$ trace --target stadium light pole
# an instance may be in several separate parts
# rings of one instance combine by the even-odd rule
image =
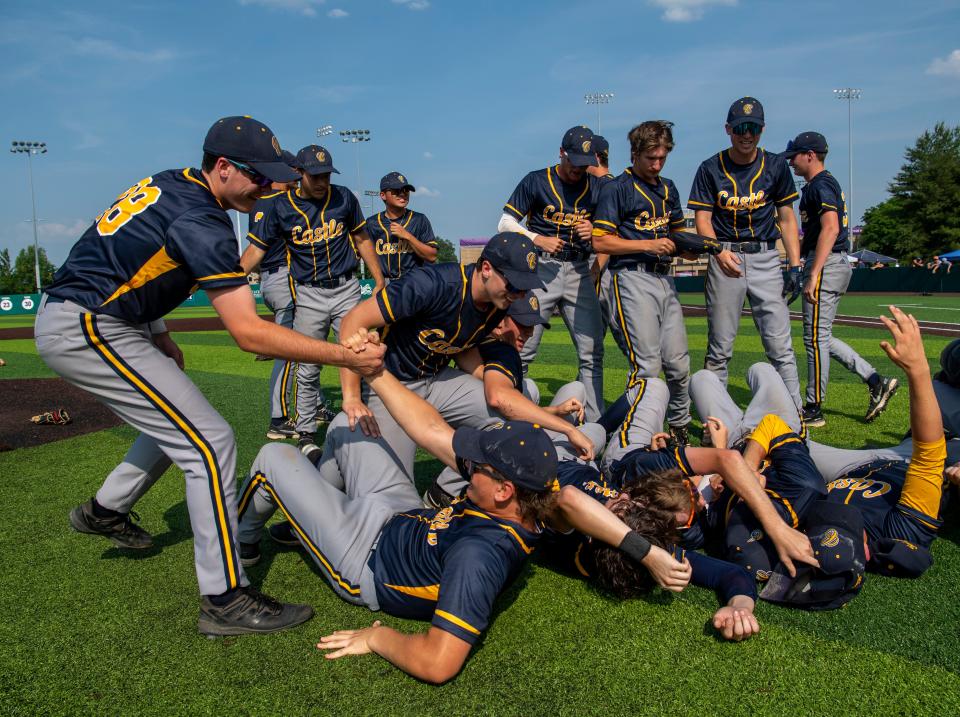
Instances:
[[[333,133],[333,125],[327,124],[321,127],[317,128],[316,133],[316,137],[321,138],[327,136]]]
[[[596,133],[601,134],[600,125],[600,104],[608,104],[614,97],[614,93],[610,92],[594,92],[585,94],[584,97],[585,103],[589,105],[592,104],[596,105],[597,109],[597,126]]]
[[[853,100],[862,98],[862,89],[848,87],[833,90],[834,96],[840,100],[846,100],[848,104],[848,200],[847,205],[849,233],[851,244],[851,251],[855,249],[853,234],[853,229],[855,225],[854,202],[853,155],[852,114],[852,104]]]
[[[365,142],[369,142],[371,138],[371,134],[369,129],[350,129],[339,131],[342,142],[355,144],[356,148],[357,180],[357,186],[356,193],[358,202],[362,204],[362,198],[364,194],[362,187],[360,161],[360,145]],[[361,272],[361,276],[365,279],[365,264],[361,258],[360,264]]]
[[[32,170],[32,155],[48,153],[45,142],[25,141],[15,141],[11,143],[11,153],[18,154],[26,154],[28,162],[28,169],[32,207],[32,216],[35,256],[35,280],[37,293],[41,293],[41,286],[39,260],[37,216],[34,186]]]

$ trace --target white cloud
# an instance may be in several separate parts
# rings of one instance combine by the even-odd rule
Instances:
[[[239,0],[240,4],[244,6],[251,5],[257,5],[273,9],[295,12],[307,16],[311,17],[316,15],[316,6],[323,4],[326,0]]]
[[[419,196],[435,198],[440,196],[440,191],[431,189],[425,186],[421,185],[416,190]]]
[[[112,41],[91,37],[83,37],[72,42],[74,52],[79,55],[99,57],[126,62],[156,63],[165,62],[176,59],[176,53],[167,49],[160,49],[149,51],[136,50],[124,47]]]
[[[425,10],[431,6],[429,0],[391,0],[396,4],[402,5],[408,9],[414,11],[420,11]]]
[[[73,120],[63,120],[62,125],[68,130],[79,136],[77,144],[73,145],[75,150],[85,150],[95,148],[101,146],[105,139],[100,135],[93,132],[92,128],[96,126],[95,124],[85,124],[79,121]]]
[[[955,77],[960,77],[960,49],[952,51],[946,58],[935,58],[925,72],[931,75],[937,75]]]
[[[663,9],[662,19],[669,22],[691,22],[701,19],[706,9],[710,6],[735,6],[738,0],[648,0],[654,5]]]
[[[349,16],[348,12],[340,8],[334,8],[327,12],[327,16],[333,19],[340,19]]]
[[[93,220],[89,218],[68,220],[62,222],[52,221],[38,221],[38,245],[45,250],[48,257],[55,265],[59,266],[65,261],[70,249],[91,224]],[[11,259],[14,259],[22,248],[33,248],[33,230],[31,221],[21,221],[11,226],[4,227],[3,236],[8,240]]]
[[[432,152],[428,151],[424,151],[423,156],[424,158],[429,160],[434,158],[434,156]]]

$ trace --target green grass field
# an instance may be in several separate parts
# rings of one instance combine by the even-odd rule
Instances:
[[[301,629],[275,635],[208,641],[196,632],[198,602],[182,474],[172,469],[138,504],[143,526],[157,537],[157,548],[135,556],[68,529],[67,512],[93,493],[133,440],[133,430],[122,427],[69,440],[0,454],[2,656],[0,660],[0,702],[4,714],[504,714],[555,715],[668,714],[960,714],[960,652],[958,648],[960,560],[956,509],[950,509],[942,536],[934,545],[935,566],[915,582],[870,576],[860,596],[841,611],[808,613],[758,604],[762,633],[743,644],[721,643],[706,625],[717,604],[713,594],[693,587],[676,597],[657,592],[647,599],[621,603],[536,563],[498,603],[498,617],[460,676],[439,689],[416,682],[374,655],[327,662],[313,646],[320,636],[336,629],[368,625],[376,616],[341,602],[300,553],[278,551],[265,539],[265,559],[249,572],[252,582],[273,595],[314,604],[318,615]],[[235,429],[239,448],[238,471],[245,472],[265,439],[268,366],[237,350],[224,332],[176,333],[191,376]],[[827,427],[812,431],[817,440],[850,447],[899,441],[908,423],[906,390],[873,425],[860,423],[868,395],[859,380],[834,363],[826,406]],[[562,325],[554,325],[531,372],[547,398],[576,373],[574,355]],[[4,378],[51,376],[28,341],[0,341]],[[764,358],[751,322],[745,320],[736,347],[731,386],[739,402],[749,398],[743,375],[748,365]],[[896,370],[878,347],[881,331],[837,326],[836,333],[886,373]],[[605,386],[608,402],[623,388],[627,363],[608,339]],[[687,321],[693,367],[702,365],[707,324],[700,318]],[[418,483],[426,484],[439,464],[421,455],[417,465]],[[424,625],[380,615],[386,623],[406,630],[424,629]],[[927,337],[928,356],[937,357],[948,338]],[[330,393],[338,397],[334,370],[325,369],[321,380]],[[883,303],[881,297],[847,297],[858,306]]]

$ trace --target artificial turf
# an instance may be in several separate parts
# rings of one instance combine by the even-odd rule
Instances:
[[[133,440],[133,430],[122,427],[47,445],[0,454],[0,549],[2,553],[0,704],[3,714],[531,714],[960,714],[960,652],[956,648],[960,618],[960,533],[956,509],[947,510],[947,524],[933,548],[935,564],[922,579],[910,581],[870,575],[862,593],[843,610],[812,614],[759,603],[760,634],[741,644],[722,643],[706,625],[716,606],[714,594],[691,587],[678,597],[656,592],[647,599],[620,603],[597,593],[584,583],[535,563],[498,602],[498,616],[460,675],[445,686],[431,687],[413,680],[374,655],[326,661],[312,645],[331,630],[368,625],[376,616],[338,600],[311,564],[296,551],[280,551],[265,539],[263,561],[249,571],[252,581],[270,594],[315,605],[317,616],[300,629],[275,635],[206,640],[195,631],[198,603],[182,474],[172,469],[137,505],[144,527],[157,537],[157,548],[140,555],[113,548],[107,541],[70,531],[66,516],[71,507],[90,497]],[[266,439],[268,366],[239,351],[223,331],[174,334],[184,351],[189,374],[236,430],[241,474]],[[860,380],[834,363],[825,410],[828,426],[812,432],[819,441],[850,447],[897,442],[908,425],[906,389],[874,424],[861,424],[868,396]],[[546,399],[576,374],[574,355],[562,323],[556,321],[531,369]],[[3,378],[51,376],[28,341],[0,341]],[[731,370],[732,393],[742,403],[750,398],[743,377],[746,367],[764,356],[749,319],[744,319]],[[878,347],[882,331],[837,326],[836,333],[886,373],[897,371]],[[623,389],[627,362],[608,338],[604,390],[609,402]],[[706,342],[705,319],[687,319],[692,367],[701,366]],[[440,467],[421,454],[417,466],[418,483],[425,484]],[[423,630],[425,625],[380,615],[386,623],[404,630]],[[949,338],[926,337],[927,355],[935,358]],[[329,394],[338,396],[334,370],[324,369],[321,379]],[[15,401],[0,380],[0,402]],[[799,337],[794,343],[803,367]]]

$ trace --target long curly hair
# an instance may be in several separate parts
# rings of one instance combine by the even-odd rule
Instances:
[[[628,498],[618,500],[610,508],[626,525],[658,547],[669,550],[678,538],[677,513],[690,507],[690,493],[682,473],[675,469],[632,475],[620,493]],[[593,539],[584,546],[582,558],[590,561],[594,569],[590,575],[597,586],[622,600],[646,595],[655,585],[653,578],[644,566],[634,561],[618,549]]]

